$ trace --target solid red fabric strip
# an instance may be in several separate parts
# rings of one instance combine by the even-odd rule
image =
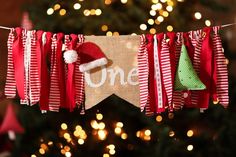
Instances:
[[[41,57],[41,83],[40,100],[40,109],[43,110],[49,110],[49,95],[50,79],[48,71],[49,71],[47,66],[47,62],[50,61],[51,55],[51,47],[52,39],[51,41],[52,35],[52,33],[51,32],[47,32],[46,35],[46,44],[45,42],[44,46],[40,40],[38,44],[42,45],[41,46],[41,52],[42,50]],[[37,46],[38,48],[38,45]]]
[[[200,108],[202,108],[207,109],[209,104],[210,92],[212,76],[212,44],[210,38],[211,28],[207,27],[203,29],[204,33],[202,34],[206,36],[205,37],[202,44],[201,58],[200,71],[200,77],[201,81],[205,84],[206,88],[206,89],[202,91],[198,91],[200,92],[199,99],[200,97],[198,104]]]
[[[24,56],[24,52],[22,40],[22,28],[17,27],[15,30],[16,32],[16,38],[14,42],[13,43],[12,54],[13,52],[13,60],[15,75],[16,85],[19,96],[21,100],[25,100],[24,89]]]
[[[67,104],[69,107],[70,111],[74,111],[73,110],[75,107],[76,106],[75,101],[75,74],[74,76],[75,72],[75,62],[73,63],[69,63],[68,66],[68,71],[67,80],[66,89],[67,93],[66,91],[67,97]],[[69,50],[76,50],[76,48],[78,40],[78,36],[74,34],[71,34],[70,37],[71,37],[71,41],[69,46]]]

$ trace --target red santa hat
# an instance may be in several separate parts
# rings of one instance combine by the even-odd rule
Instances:
[[[94,43],[90,42],[84,42],[79,46],[78,50],[80,57],[80,64],[79,68],[81,72],[85,72],[97,67],[105,65],[109,62],[108,61],[105,55],[102,51],[99,46]]]

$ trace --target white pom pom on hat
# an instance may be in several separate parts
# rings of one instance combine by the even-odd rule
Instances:
[[[77,51],[73,50],[69,50],[65,51],[63,56],[66,63],[68,64],[76,62],[78,58],[78,54]]]

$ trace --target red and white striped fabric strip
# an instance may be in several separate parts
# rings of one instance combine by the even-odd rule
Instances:
[[[162,78],[165,92],[166,92],[168,103],[168,108],[171,112],[173,111],[172,102],[173,91],[172,76],[171,70],[170,55],[169,47],[166,41],[165,36],[164,39],[162,41],[162,45],[161,54],[160,59],[161,57],[161,66]]]
[[[21,104],[25,104],[29,105],[30,104],[29,99],[29,67],[30,63],[31,49],[31,31],[28,31],[24,29],[23,31],[22,29],[22,41],[24,52],[24,76],[25,74],[24,79],[24,90],[25,100],[22,100],[21,98],[20,102]]]
[[[173,94],[173,108],[176,110],[182,109],[182,108],[184,105],[184,98],[182,92],[183,91],[175,91],[174,89]],[[176,44],[175,54],[176,58],[176,63],[175,61],[176,65],[175,65],[177,68],[180,56],[181,49],[183,38],[183,33],[177,33],[176,36],[177,36],[177,40],[175,44]]]
[[[163,112],[163,109],[165,109],[165,104],[163,102],[163,93],[162,80],[161,67],[161,63],[160,59],[162,57],[158,55],[162,53],[160,52],[158,52],[158,45],[158,40],[156,35],[154,35],[154,71],[156,88],[157,92],[156,90],[157,95],[156,93],[157,101],[157,108],[156,108],[158,113]],[[161,41],[159,41],[159,42],[163,42]]]
[[[60,107],[60,95],[58,75],[57,62],[56,58],[57,42],[57,37],[56,39],[57,34],[54,34],[52,40],[52,49],[51,60],[50,77],[51,80],[50,85],[49,103],[49,110],[52,111],[58,112]]]
[[[82,107],[81,110],[81,114],[84,114],[85,113],[85,109],[82,105],[84,101],[84,75],[81,71],[80,73],[79,67],[80,63],[80,55],[78,55],[78,60],[76,61],[75,70],[75,90],[76,96],[75,100],[76,98],[76,105],[77,103],[78,107]],[[81,34],[79,34],[78,37],[78,46],[84,42],[84,36]]]
[[[137,57],[138,63],[138,74],[140,93],[140,107],[141,111],[145,111],[144,110],[148,102],[148,56],[146,46],[146,40],[145,35],[141,35],[140,38],[140,44],[138,53]],[[147,114],[149,114],[149,111],[146,111]]]
[[[40,82],[40,78],[38,68],[37,52],[36,49],[36,32],[37,31],[33,30],[30,35],[31,35],[31,52],[29,68],[29,91],[30,101],[30,105],[34,105],[39,102],[40,98],[40,87],[41,89]]]
[[[221,39],[218,32],[219,32],[220,26],[215,26],[217,27],[213,27],[214,34],[213,37],[213,41],[214,55],[216,60],[217,76],[217,80],[216,84],[217,94],[219,101],[220,104],[226,108],[226,106],[227,108],[229,103],[228,86],[228,75],[227,66],[225,61],[226,59],[224,55]]]
[[[194,46],[194,52],[193,67],[197,74],[199,75],[200,71],[200,60],[202,45],[203,40],[202,35],[202,30],[199,30],[195,31],[191,31],[193,32],[193,36],[190,36],[191,41],[193,46]],[[200,91],[192,91],[191,96],[192,101],[191,99],[191,101],[193,106],[198,106],[199,92]]]
[[[7,43],[8,51],[8,59],[7,72],[5,88],[5,96],[8,98],[15,98],[16,94],[16,84],[14,70],[13,64],[12,49],[13,42],[15,38],[14,33],[14,29],[11,29],[9,34]]]

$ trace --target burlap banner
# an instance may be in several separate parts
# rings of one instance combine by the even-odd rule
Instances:
[[[109,60],[108,65],[101,68],[98,68],[86,73],[85,74],[85,92],[86,96],[85,100],[85,104],[86,110],[94,106],[109,96],[115,94],[125,100],[129,102],[138,107],[139,107],[139,85],[138,81],[137,60],[137,55],[138,49],[140,42],[139,36],[137,35],[135,36],[114,36],[110,37],[102,36],[85,36],[86,41],[91,41],[99,45],[102,50],[106,55]]]

